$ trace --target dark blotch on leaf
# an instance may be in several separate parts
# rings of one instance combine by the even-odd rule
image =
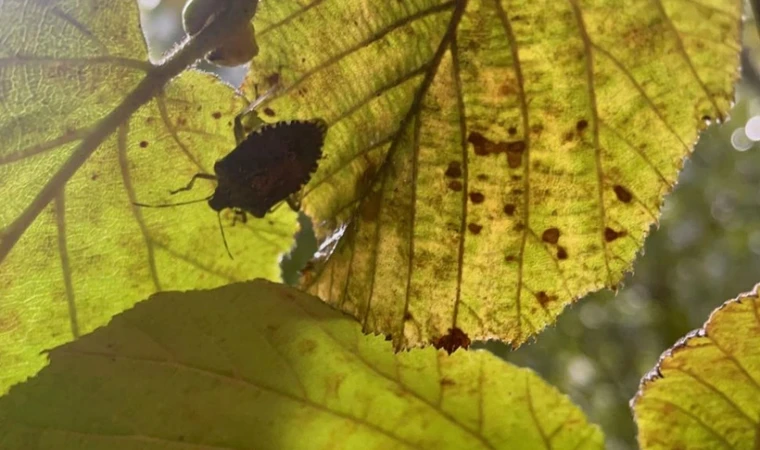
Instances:
[[[632,194],[624,187],[619,185],[614,185],[613,189],[618,199],[619,200],[624,203],[630,203],[633,198]]]
[[[476,192],[470,192],[469,195],[470,200],[475,204],[480,204],[484,202],[485,198],[485,197],[482,193]]]
[[[561,234],[559,229],[553,227],[545,230],[542,234],[542,241],[552,244],[557,244]]]
[[[494,142],[488,139],[478,132],[471,132],[468,136],[468,142],[473,144],[475,154],[479,156],[498,155],[496,154],[507,153],[510,167],[515,163],[519,168],[519,163],[522,152],[526,149],[524,141],[505,142]]]
[[[449,329],[447,334],[438,338],[433,342],[433,346],[437,349],[443,349],[450,354],[459,348],[467,349],[470,346],[471,342],[470,338],[460,329],[456,327]]]
[[[507,144],[507,154],[508,164],[510,168],[517,168],[521,166],[522,162],[522,155],[526,148],[526,145],[524,141],[515,141]]]
[[[509,135],[514,136],[517,132],[517,131],[516,127],[513,126],[508,129],[508,131]]]
[[[513,216],[515,212],[516,208],[517,207],[513,204],[506,204],[504,207],[504,213],[509,216]]]
[[[536,298],[542,306],[546,306],[549,303],[557,300],[557,297],[548,295],[545,291],[540,291],[535,294]]]
[[[143,148],[147,148],[149,144],[147,141],[141,141],[139,144],[140,147]]]
[[[611,242],[617,239],[626,235],[627,233],[623,231],[618,232],[608,227],[606,227],[604,231],[604,237],[606,242]]]
[[[456,382],[453,380],[449,378],[442,378],[440,381],[440,385],[443,387],[448,386],[452,386],[456,385]]]
[[[221,112],[220,112],[216,111],[218,112],[213,112],[212,115],[213,118],[219,120],[222,116]]]
[[[267,107],[263,109],[263,113],[268,116],[271,117],[275,116],[275,111],[268,107]]]
[[[568,258],[568,254],[565,248],[561,246],[559,246],[557,250],[557,258],[560,260],[565,260]]]
[[[576,129],[578,132],[582,132],[583,131],[588,127],[588,123],[587,120],[583,119],[582,119],[578,121],[576,125]]]
[[[382,196],[380,192],[376,191],[372,191],[372,192],[368,194],[365,200],[361,206],[359,212],[363,220],[370,222],[374,222],[378,217],[380,212]]]
[[[463,186],[462,183],[456,180],[451,180],[448,185],[449,189],[450,189],[456,192],[459,192],[463,190]]]
[[[469,231],[474,234],[477,235],[482,231],[483,226],[478,224],[473,223],[469,223],[468,226]]]
[[[450,162],[448,167],[445,173],[445,176],[452,178],[458,178],[462,176],[462,172],[461,163],[457,161],[453,161],[451,162]]]

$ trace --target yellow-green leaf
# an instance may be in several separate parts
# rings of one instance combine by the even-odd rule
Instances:
[[[268,102],[266,112],[275,117],[323,117],[330,125],[324,160],[305,192],[304,207],[314,219],[319,237],[329,243],[341,238],[337,247],[327,246],[314,270],[303,281],[310,291],[360,319],[366,330],[393,336],[397,349],[436,341],[456,327],[474,339],[499,338],[518,345],[553,321],[568,303],[590,291],[618,283],[658,215],[663,196],[671,190],[683,160],[706,121],[726,117],[738,68],[740,5],[739,0],[536,1],[527,0],[299,1],[262,2],[254,21],[260,50],[247,82],[248,89],[280,83],[279,96]]]
[[[642,449],[755,449],[760,448],[760,300],[758,296],[758,284],[752,292],[725,303],[713,312],[703,327],[690,333],[663,354],[655,368],[644,378],[632,405],[639,431],[638,440]]]
[[[113,319],[108,326],[50,352],[51,363],[34,378],[13,388],[0,402],[0,445],[4,450],[117,448],[121,449],[236,448],[281,449],[603,449],[601,430],[589,424],[579,409],[530,370],[514,367],[484,351],[456,352],[452,355],[431,348],[395,354],[391,344],[382,338],[364,336],[356,321],[308,295],[264,280],[205,291],[158,294]]]
[[[290,247],[295,226],[294,216],[283,208],[270,219],[229,227],[229,217],[225,217],[229,242],[237,260],[229,261],[220,237],[216,214],[204,203],[168,209],[140,209],[132,202],[161,203],[203,198],[213,191],[212,184],[199,182],[192,192],[170,197],[168,191],[185,185],[196,171],[210,171],[215,160],[233,148],[232,119],[247,104],[232,89],[207,74],[187,73],[161,91],[163,84],[193,59],[181,52],[161,67],[149,65],[135,0],[44,1],[10,0],[0,2],[0,139],[0,191],[3,201],[0,211],[0,393],[37,371],[45,363],[41,351],[62,344],[107,322],[110,317],[157,290],[209,287],[258,276],[278,279],[277,256]]]

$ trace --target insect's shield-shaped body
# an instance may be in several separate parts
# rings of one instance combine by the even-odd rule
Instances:
[[[299,191],[302,186],[308,182],[313,172],[317,169],[328,125],[321,118],[316,120],[281,122],[265,125],[249,135],[231,152],[215,164],[214,169],[218,182],[214,195],[209,201],[209,205],[215,212],[227,208],[240,209],[261,219],[273,206]]]

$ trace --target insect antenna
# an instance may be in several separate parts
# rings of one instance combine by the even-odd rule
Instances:
[[[224,245],[230,259],[234,260],[234,258],[229,249],[225,234],[223,224],[222,226],[221,213],[217,212],[219,226]]]
[[[133,205],[141,207],[156,208],[160,208],[180,206],[198,203],[210,200],[213,196],[213,194],[205,198],[192,200],[188,201],[174,203],[156,204],[148,204],[136,202],[132,202]]]

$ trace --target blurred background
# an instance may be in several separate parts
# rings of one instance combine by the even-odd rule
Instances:
[[[652,229],[642,252],[618,293],[603,291],[587,296],[566,309],[554,326],[541,333],[535,341],[513,351],[510,347],[495,343],[480,344],[513,364],[534,369],[546,380],[571,397],[587,414],[592,421],[603,427],[610,450],[635,450],[635,429],[628,403],[635,393],[641,377],[654,367],[661,353],[690,331],[702,326],[712,310],[727,300],[752,288],[760,279],[760,123],[760,41],[750,9],[747,5],[742,60],[742,79],[737,87],[736,102],[730,120],[722,124],[713,124],[701,137],[692,156],[686,163],[674,192],[665,199],[660,226]],[[185,0],[140,0],[145,31],[154,60],[183,36],[180,15]],[[314,253],[316,244],[308,219],[302,216],[296,249],[281,261],[285,282],[295,283],[298,271]],[[234,68],[216,72],[232,83],[240,82],[246,68]]]

